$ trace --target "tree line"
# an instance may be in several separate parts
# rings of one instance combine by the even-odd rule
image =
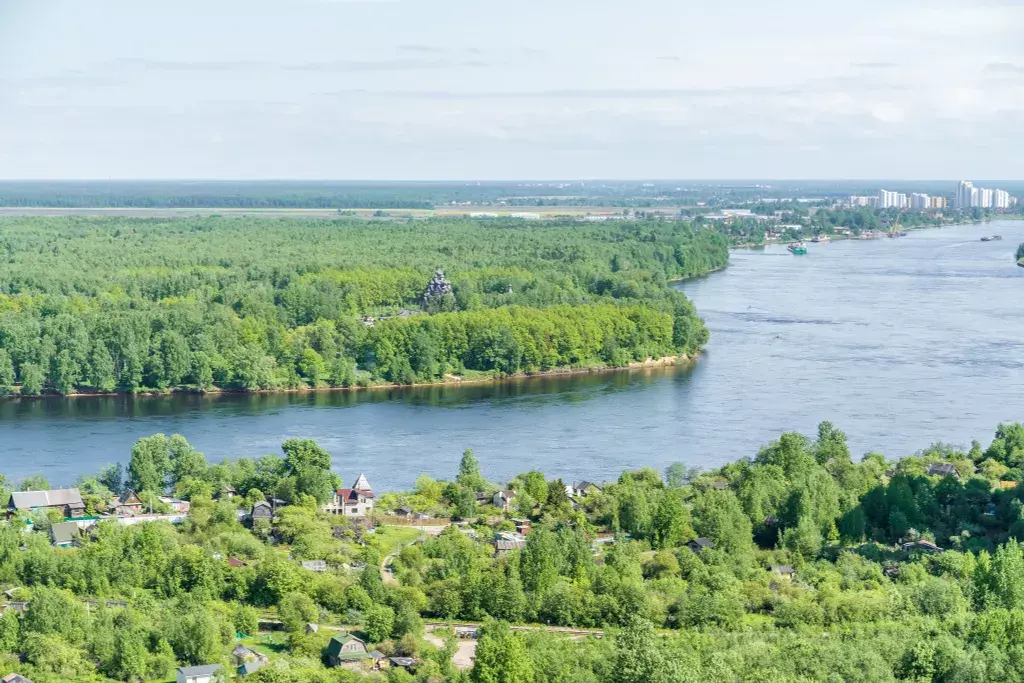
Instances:
[[[20,394],[230,389],[241,390],[427,382],[469,373],[497,376],[562,367],[618,366],[646,358],[697,352],[707,340],[707,332],[687,298],[669,286],[672,280],[703,274],[728,262],[727,241],[719,233],[682,224],[536,225],[513,221],[482,222],[445,220],[410,223],[210,218],[176,219],[17,218],[0,220],[0,225],[0,311],[0,390]],[[452,292],[429,302],[423,299],[424,289],[437,267],[445,267]]]
[[[239,634],[255,634],[269,610],[282,625],[270,666],[250,678],[261,683],[365,681],[360,673],[326,669],[320,658],[330,634],[308,633],[307,622],[345,624],[377,649],[419,659],[415,672],[396,670],[371,676],[390,683],[415,681],[560,683],[649,680],[670,683],[709,680],[940,682],[1022,681],[1024,586],[1024,424],[1001,425],[988,447],[936,444],[894,463],[875,453],[854,462],[842,430],[823,422],[814,438],[786,433],[748,458],[705,473],[676,463],[661,474],[648,469],[624,472],[617,480],[572,497],[562,481],[532,470],[500,485],[488,482],[476,457],[468,450],[451,482],[419,477],[415,490],[378,496],[382,511],[402,504],[464,520],[433,537],[388,542],[388,527],[375,531],[318,509],[339,483],[329,454],[309,439],[287,440],[280,454],[211,464],[180,436],[153,435],[134,445],[127,467],[113,466],[77,482],[91,513],[101,513],[117,493],[132,488],[145,500],[166,492],[191,501],[191,513],[179,528],[160,522],[124,527],[107,520],[69,549],[51,548],[47,532],[59,513],[20,515],[0,528],[0,578],[27,607],[0,615],[0,659],[37,681],[163,680],[178,663],[226,663]],[[458,643],[449,634],[440,647],[423,639],[425,619],[483,622],[472,669],[458,670],[451,661]],[[516,632],[508,624],[535,623],[605,629],[607,638],[572,641],[554,634]],[[493,535],[522,527],[522,520],[533,522],[521,548],[496,552]],[[273,520],[241,523],[237,512],[274,498]],[[482,501],[499,488],[517,492],[507,514]],[[389,552],[394,581],[384,582],[379,565]],[[309,572],[299,560],[324,560],[328,571]],[[36,476],[20,488],[47,485]]]

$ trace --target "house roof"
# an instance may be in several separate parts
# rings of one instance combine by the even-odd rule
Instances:
[[[246,566],[246,563],[244,561],[234,557],[229,557],[227,562],[230,566],[235,568],[240,567]]]
[[[409,506],[401,506],[395,511],[401,513],[408,514],[412,513],[412,508]]]
[[[78,488],[52,490],[16,492],[12,493],[10,506],[16,509],[29,509],[41,507],[62,506],[85,507]]]
[[[337,490],[337,495],[344,501],[356,502],[360,496],[367,498],[374,498],[374,494],[367,490],[363,490],[352,488],[343,488]]]
[[[53,543],[58,544],[70,543],[74,541],[79,531],[78,523],[73,522],[64,522],[51,525],[51,536]]]
[[[716,490],[725,490],[729,488],[729,483],[722,481],[714,481],[711,485],[712,488]]]
[[[958,472],[952,464],[944,463],[932,463],[928,469],[928,475],[940,475],[945,476],[947,475],[958,476]]]
[[[256,653],[244,645],[239,644],[232,651],[232,656],[245,656]]]
[[[193,676],[210,676],[219,671],[223,667],[219,664],[210,664],[206,665],[185,667],[179,667],[177,670],[178,673],[186,677]]]
[[[327,568],[327,563],[323,560],[306,560],[304,561],[300,561],[301,566],[306,569],[312,571],[325,571]]]
[[[374,650],[369,653],[370,657],[375,660],[387,659],[386,655],[378,650]]]
[[[689,541],[687,545],[695,545],[701,548],[714,548],[714,543],[709,539],[702,537]]]
[[[364,474],[361,473],[355,482],[352,486],[353,489],[369,492],[373,490]]]
[[[916,549],[932,551],[941,551],[941,548],[932,542],[924,540],[920,540],[918,541],[906,543],[902,546],[904,550],[912,550]]]
[[[127,489],[129,490],[124,491],[118,499],[119,503],[124,504],[141,504],[141,500],[137,494],[133,490]]]
[[[5,676],[1,679],[3,683],[32,683],[31,680],[19,674],[15,673],[10,673]]]
[[[771,570],[777,573],[782,574],[790,574],[790,575],[795,573],[793,567],[789,565],[772,565]]]
[[[405,667],[411,666],[415,664],[416,660],[414,658],[406,657],[390,657],[389,660],[394,666]]]
[[[265,508],[271,511],[272,507],[268,501],[258,501],[253,504],[253,510],[260,508]]]
[[[369,656],[365,651],[365,641],[362,640],[351,634],[340,634],[331,638],[327,650],[328,654],[336,657],[339,659],[360,659]],[[356,652],[342,652],[342,647],[354,641],[363,646],[362,651]]]
[[[509,540],[505,539],[497,539],[495,542],[495,546],[498,551],[508,551],[516,549],[524,549],[526,544],[524,539]]]

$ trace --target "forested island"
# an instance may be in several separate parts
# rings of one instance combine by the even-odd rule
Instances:
[[[78,479],[77,488],[43,492],[48,483],[37,475],[0,491],[10,512],[0,531],[0,581],[5,589],[0,618],[0,667],[38,682],[168,681],[180,665],[259,683],[603,683],[736,681],[886,683],[952,683],[1024,680],[1024,425],[1000,425],[989,447],[936,444],[896,462],[874,452],[855,462],[838,427],[822,422],[815,437],[786,433],[748,458],[705,473],[674,463],[661,474],[648,469],[626,471],[613,483],[565,482],[532,470],[500,484],[487,482],[483,465],[468,450],[450,482],[420,476],[413,491],[374,494],[363,476],[342,490],[329,453],[307,439],[286,441],[281,454],[211,464],[181,436],[152,435],[134,444],[127,469],[117,465]],[[355,494],[374,505],[338,513]]]
[[[687,297],[668,286],[671,281],[704,274],[728,263],[728,239],[718,231],[681,222],[529,223],[519,220],[475,221],[465,220],[387,221],[224,218],[214,217],[172,219],[6,217],[0,224],[0,361],[0,391],[25,395],[225,389],[242,391],[405,384],[499,377],[564,369],[626,366],[632,362],[697,354],[709,337]]]

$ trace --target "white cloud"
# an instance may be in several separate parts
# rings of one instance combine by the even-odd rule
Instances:
[[[965,5],[948,0],[862,1],[853,12],[849,7],[799,0],[782,3],[730,0],[699,7],[667,0],[559,0],[522,0],[515,9],[465,0],[399,2],[184,0],[172,6],[109,0],[84,4],[58,0],[15,1],[17,10],[0,14],[0,176],[294,177],[705,177],[885,175],[990,177],[1016,174],[1024,113],[1024,4],[991,0]],[[1002,156],[977,143],[986,139],[1000,140]]]

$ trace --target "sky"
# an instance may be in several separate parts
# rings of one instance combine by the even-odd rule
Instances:
[[[937,178],[1020,179],[1024,174],[1024,0],[720,0],[708,4],[672,0],[235,0],[0,0],[0,179],[468,179]]]

